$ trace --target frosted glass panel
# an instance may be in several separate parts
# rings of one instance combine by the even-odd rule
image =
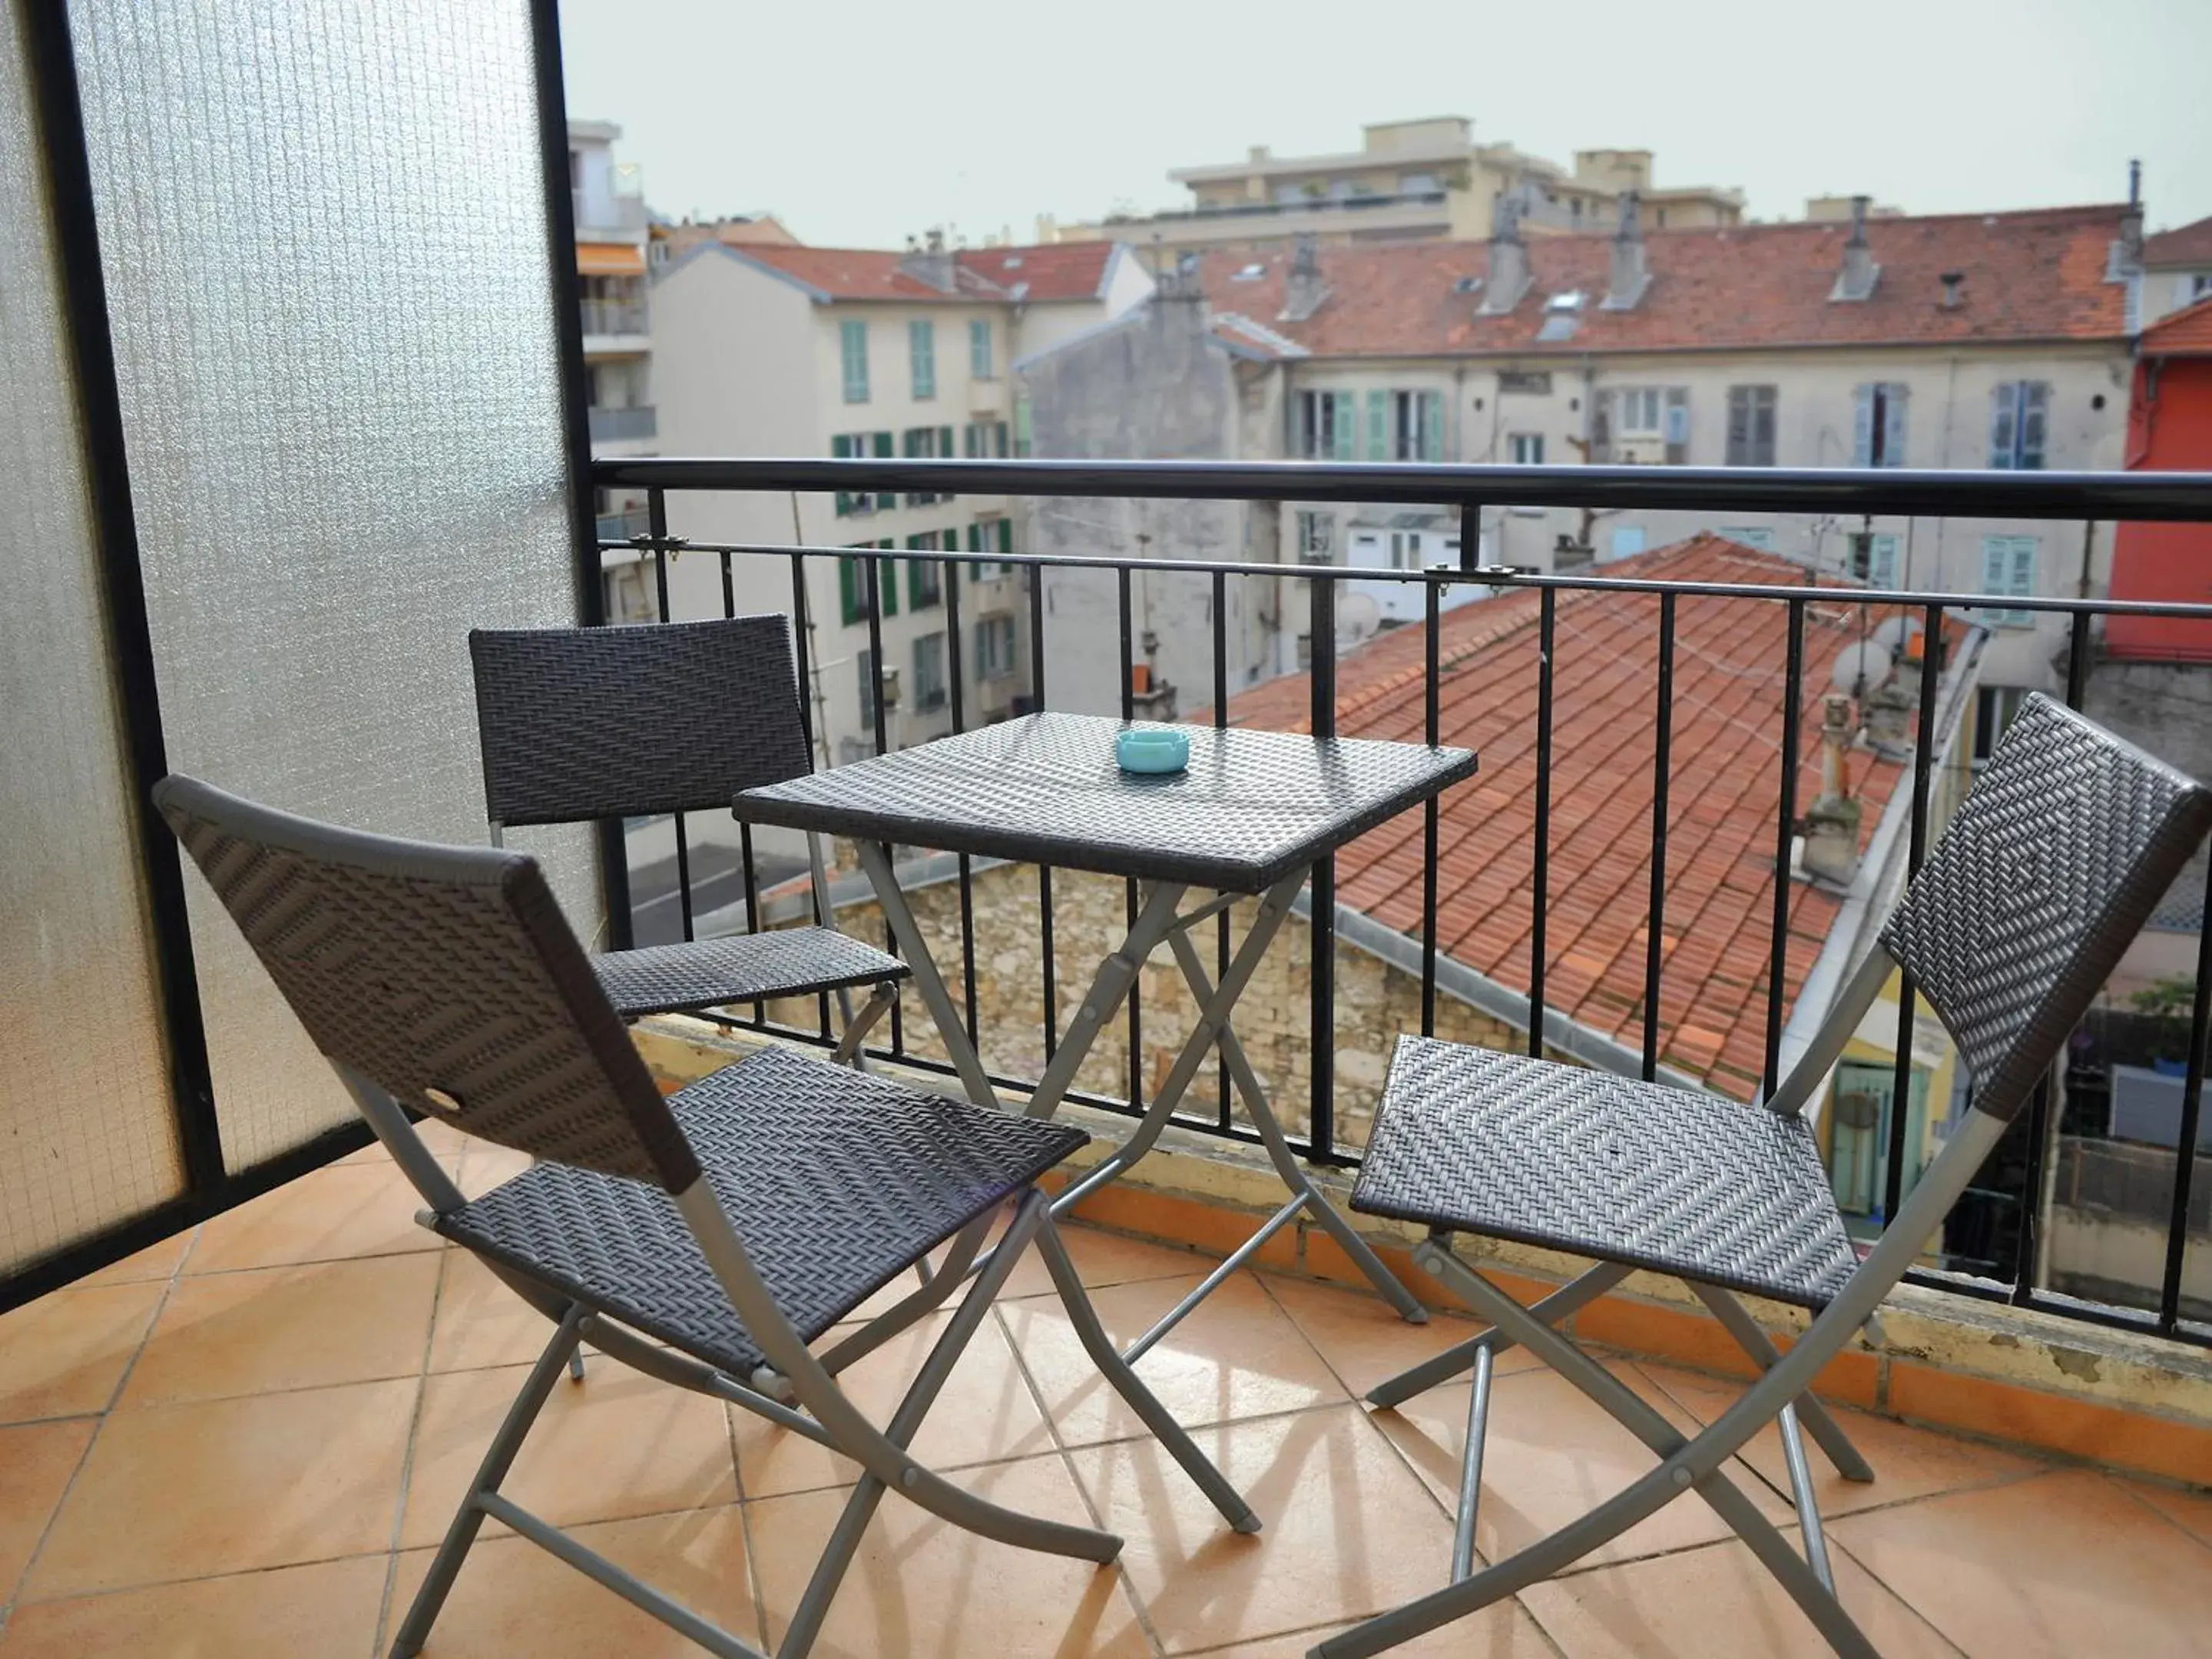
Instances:
[[[169,754],[173,767],[285,808],[386,832],[482,842],[483,811],[465,631],[574,621],[574,582],[547,229],[527,5],[521,0],[79,0],[72,8]],[[226,1161],[236,1170],[349,1117],[348,1103],[194,872],[193,929]],[[539,840],[573,915],[596,915],[586,833],[573,830]]]
[[[182,1189],[105,639],[78,417],[73,398],[16,6],[0,4],[0,445],[8,484],[0,511],[0,563],[9,586],[0,613],[0,1275],[176,1196]]]

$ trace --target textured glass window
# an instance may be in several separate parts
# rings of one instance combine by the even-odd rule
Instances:
[[[71,5],[168,750],[176,769],[292,811],[389,833],[480,842],[486,833],[466,631],[574,621],[575,579],[529,9],[520,0],[211,0],[187,6],[82,0]],[[257,1164],[350,1116],[349,1104],[195,873],[187,877],[218,1114],[230,1168]],[[585,830],[514,837],[548,853],[555,883],[588,940],[599,914]]]
[[[182,1190],[107,652],[77,409],[74,398],[16,6],[0,10],[0,450],[9,483],[0,543],[9,593],[0,614],[0,1275],[146,1211]]]

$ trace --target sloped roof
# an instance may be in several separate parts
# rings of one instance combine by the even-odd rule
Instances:
[[[1931,345],[2051,339],[2119,340],[2125,337],[2124,285],[2105,281],[2109,251],[2126,209],[2120,204],[1980,215],[1877,218],[1867,228],[1879,281],[1866,301],[1831,301],[1850,225],[1824,222],[1646,232],[1646,260],[1652,281],[1634,309],[1604,311],[1613,240],[1609,233],[1528,236],[1531,285],[1512,312],[1478,316],[1479,292],[1460,292],[1462,280],[1488,276],[1488,244],[1442,241],[1318,250],[1328,298],[1305,322],[1279,321],[1290,255],[1208,254],[1201,270],[1211,304],[1265,320],[1319,356],[1450,355],[1577,356],[1588,352],[1870,345]],[[1584,297],[1567,337],[1540,339],[1547,297],[1572,292]],[[1940,276],[1962,272],[1960,305],[1944,308]]]
[[[894,301],[904,302],[1046,302],[1091,299],[1101,293],[1117,243],[1095,241],[1027,246],[960,250],[954,256],[957,289],[949,294],[900,269],[907,256],[896,251],[783,246],[747,246],[743,257],[787,276],[835,301]]]
[[[2209,217],[2149,236],[2145,240],[2143,262],[2148,267],[2185,266],[2194,264],[2212,264],[2212,217]]]
[[[1786,607],[1775,602],[1678,597],[1661,1010],[1660,1061],[1738,1099],[1754,1095],[1762,1073],[1778,802]],[[1560,589],[1557,600],[1546,1001],[1587,1028],[1640,1050],[1650,876],[1659,596]],[[1439,815],[1438,950],[1513,990],[1528,993],[1531,946],[1539,593],[1524,589],[1443,612],[1440,638],[1440,738],[1480,755],[1478,776],[1443,796]],[[1347,653],[1338,665],[1341,734],[1421,741],[1424,733],[1425,630],[1409,627]],[[1422,930],[1422,815],[1406,814],[1348,846],[1337,857],[1338,900],[1410,938]],[[1709,534],[1606,567],[1605,575],[1792,586],[1806,582],[1805,568]],[[1812,607],[1806,622],[1799,811],[1819,796],[1820,706],[1835,658],[1859,636],[1859,611]],[[1839,897],[1799,881],[1792,885],[1784,984],[1785,1019],[1842,907]],[[1268,729],[1310,730],[1308,676],[1274,679],[1231,699],[1231,723]],[[1901,764],[1859,750],[1849,755],[1850,787],[1863,803],[1863,849],[1904,773]]]
[[[2212,356],[2212,295],[2163,318],[2143,332],[2139,349],[2144,356]]]

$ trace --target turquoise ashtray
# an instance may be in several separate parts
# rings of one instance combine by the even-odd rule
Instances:
[[[1189,740],[1187,734],[1178,731],[1154,729],[1127,729],[1116,735],[1116,758],[1121,769],[1127,772],[1151,775],[1173,774],[1186,769],[1189,757]]]

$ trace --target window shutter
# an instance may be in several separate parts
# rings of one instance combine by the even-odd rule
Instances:
[[[2017,465],[2022,469],[2039,470],[2044,466],[2049,386],[2047,383],[2030,382],[2021,385]]]
[[[844,624],[849,626],[860,623],[863,617],[863,589],[858,560],[849,556],[839,558],[838,566],[842,619]]]
[[[1443,459],[1443,395],[1437,391],[1422,393],[1422,459],[1437,463]]]
[[[2015,440],[2020,383],[2006,382],[1993,388],[1990,465],[1996,469],[2012,469],[2015,465]]]
[[[871,434],[874,458],[884,459],[893,459],[894,434],[885,429]],[[880,510],[890,510],[897,505],[896,493],[886,491],[878,493],[876,498],[877,507]],[[855,448],[858,453],[858,434],[856,434]]]
[[[910,362],[912,378],[912,396],[917,399],[933,398],[935,394],[933,351],[933,323],[927,320],[909,321]]]
[[[1854,465],[1863,468],[1873,465],[1874,406],[1877,386],[1863,383],[1855,389],[1854,443]]]
[[[1333,394],[1334,400],[1333,427],[1333,459],[1349,461],[1355,458],[1354,428],[1357,417],[1354,397],[1349,391]]]
[[[1665,461],[1668,465],[1686,464],[1688,442],[1687,387],[1675,386],[1667,389],[1664,422]]]
[[[919,611],[924,605],[923,560],[907,561],[908,600],[909,610]],[[909,540],[909,545],[919,545],[927,541],[927,538],[914,538]]]
[[[832,440],[832,458],[844,459],[850,458],[852,453],[852,437],[848,434],[834,434]],[[836,516],[848,516],[854,510],[854,498],[851,493],[841,490],[836,493],[834,511]]]
[[[1871,586],[1879,588],[1894,588],[1897,582],[1897,560],[1898,538],[1893,534],[1876,534],[1871,539],[1871,555],[1869,577]]]
[[[1389,437],[1389,393],[1380,390],[1370,390],[1366,394],[1367,428],[1367,456],[1370,460],[1385,460],[1391,458]]]
[[[1775,465],[1777,458],[1778,401],[1776,387],[1764,386],[1754,389],[1753,406],[1754,428],[1753,465],[1769,466]]]
[[[972,522],[965,528],[965,550],[970,552],[979,552],[983,550],[981,541],[981,527],[979,523]]]
[[[1737,386],[1729,388],[1726,447],[1726,464],[1734,466],[1747,465],[1750,444],[1749,387]]]
[[[1003,554],[1011,554],[1014,551],[1011,520],[1002,519],[996,522],[997,541],[997,550]]]
[[[938,428],[937,455],[942,459],[951,459],[956,453],[953,445],[953,428],[949,425]]]
[[[884,617],[897,616],[899,611],[899,588],[896,561],[880,561],[877,565],[879,601]],[[893,544],[887,542],[882,544],[887,547]]]
[[[1886,393],[1884,416],[1883,463],[1886,467],[1903,467],[1905,464],[1907,423],[1906,417],[1908,387],[1905,383],[1888,383]]]
[[[2031,597],[2035,590],[2035,567],[2038,542],[2036,538],[2022,536],[2012,538],[2011,593],[2016,597]]]
[[[1611,391],[1599,392],[1594,400],[1591,416],[1591,459],[1594,463],[1603,464],[1612,460],[1612,432],[1615,393]]]

